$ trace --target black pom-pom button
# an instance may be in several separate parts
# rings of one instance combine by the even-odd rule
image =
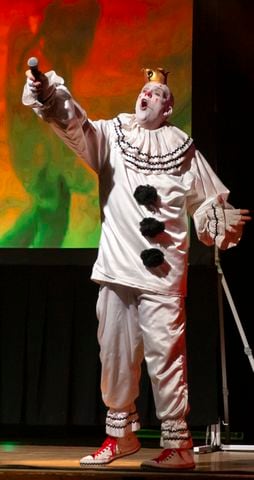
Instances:
[[[150,237],[154,237],[158,234],[163,232],[165,228],[165,226],[164,222],[159,221],[153,218],[147,217],[149,218],[144,218],[140,223],[140,230],[143,236]]]
[[[136,188],[136,189],[134,193],[134,196],[137,202],[141,205],[149,206],[150,205],[155,205],[158,197],[157,191],[153,186],[147,185],[141,185]]]
[[[164,255],[160,250],[155,248],[150,248],[152,249],[147,249],[142,251],[140,255],[144,265],[149,268],[156,267],[164,263]]]

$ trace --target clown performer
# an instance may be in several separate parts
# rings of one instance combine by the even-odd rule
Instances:
[[[96,468],[136,452],[142,447],[135,433],[140,427],[135,401],[139,395],[141,364],[144,358],[152,386],[157,416],[161,425],[160,451],[156,457],[141,464],[142,469],[191,469],[195,467],[192,438],[186,420],[189,409],[186,370],[185,319],[185,303],[187,276],[188,242],[188,215],[192,216],[199,240],[208,246],[215,245],[222,250],[238,245],[245,223],[251,219],[248,209],[234,209],[227,201],[229,192],[194,145],[192,138],[168,121],[173,109],[173,96],[167,84],[167,72],[161,68],[151,69],[144,69],[145,83],[136,101],[135,114],[121,113],[114,119],[92,121],[74,99],[64,84],[64,80],[53,71],[41,75],[37,80],[30,69],[26,72],[27,80],[23,91],[22,102],[33,109],[40,118],[46,121],[64,142],[98,174],[102,220],[101,235],[97,259],[93,267],[91,279],[100,284],[96,309],[98,320],[98,338],[100,349],[102,398],[107,408],[106,423],[106,439],[100,448],[92,454],[84,456],[80,461],[81,467]]]

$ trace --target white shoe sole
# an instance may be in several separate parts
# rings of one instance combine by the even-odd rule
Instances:
[[[120,458],[131,455],[135,453],[140,450],[141,446],[138,446],[133,449],[133,450],[115,455],[113,458],[107,461],[103,461],[99,462],[97,461],[93,462],[92,460],[88,462],[87,462],[80,460],[80,466],[83,467],[87,468],[89,467],[94,468],[98,467],[98,468],[109,465],[111,463],[119,458]]]
[[[184,464],[178,465],[172,465],[172,466],[164,464],[158,464],[154,462],[151,462],[151,463],[147,461],[148,462],[143,462],[141,465],[141,470],[155,470],[168,471],[172,471],[177,470],[175,471],[184,470],[191,470],[195,469],[195,464],[188,464],[182,465]]]

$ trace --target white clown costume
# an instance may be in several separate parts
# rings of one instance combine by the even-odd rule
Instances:
[[[203,243],[225,249],[237,244],[242,234],[233,226],[238,224],[240,215],[227,201],[229,192],[194,145],[193,140],[184,132],[167,122],[156,130],[147,130],[139,125],[134,114],[122,114],[111,120],[91,121],[83,110],[73,99],[62,78],[51,71],[46,74],[49,82],[44,103],[40,102],[25,84],[23,95],[23,103],[33,108],[40,117],[47,121],[62,140],[99,175],[102,228],[97,260],[94,265],[91,278],[101,285],[97,304],[98,330],[102,368],[101,386],[103,399],[108,409],[106,421],[106,433],[116,437],[124,437],[127,433],[140,429],[138,414],[135,408],[135,401],[139,394],[140,367],[144,356],[152,385],[157,415],[161,422],[161,446],[171,448],[192,448],[192,439],[186,423],[188,408],[188,392],[186,378],[185,333],[185,319],[184,300],[186,293],[188,246],[188,215],[193,217],[198,237]]]

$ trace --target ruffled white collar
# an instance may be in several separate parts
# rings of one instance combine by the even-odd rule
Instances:
[[[155,130],[148,130],[138,125],[134,114],[121,114],[113,120],[116,138],[116,142],[121,151],[123,157],[128,166],[134,170],[141,171],[146,174],[157,173],[176,173],[179,169],[186,157],[186,153],[189,149],[193,142],[192,138],[188,136],[185,132],[170,124],[166,124]]]

